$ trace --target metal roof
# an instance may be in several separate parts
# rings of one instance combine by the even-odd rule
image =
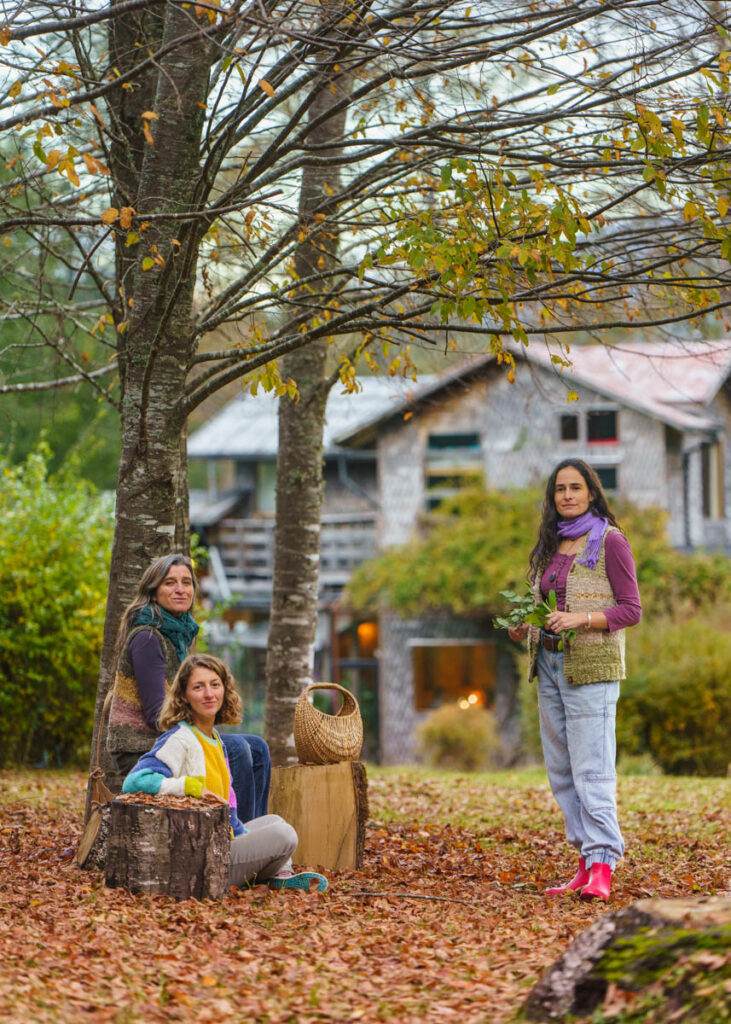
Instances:
[[[585,386],[620,404],[635,408],[680,430],[713,430],[719,423],[707,408],[731,371],[731,338],[712,341],[633,342],[615,345],[574,345],[570,352],[571,367],[561,370],[550,358],[560,351],[556,346],[535,342],[515,353],[531,363],[558,374],[570,386]],[[399,415],[457,381],[474,374],[494,362],[495,356],[487,355],[453,367],[440,374],[421,376],[417,383],[398,377],[364,377],[360,393],[348,394],[333,388],[327,403],[324,443],[325,453],[337,452],[339,446],[368,437],[368,429],[391,417]],[[188,453],[193,458],[275,458],[278,444],[277,398],[270,393],[244,394],[233,400],[189,438]]]
[[[628,343],[610,346],[601,344],[572,347],[569,356],[572,366],[564,370],[562,376],[567,380],[592,388],[621,403],[635,408],[680,429],[712,429],[719,424],[707,408],[731,371],[731,338],[715,341],[681,341]],[[530,346],[525,358],[549,368],[555,368],[550,357],[558,351],[550,346]]]
[[[255,396],[245,392],[230,402],[210,420],[192,434],[188,443],[188,455],[194,458],[275,458],[278,445],[278,399],[272,393],[260,393]],[[344,393],[337,385],[331,390],[326,409],[326,421],[324,435],[324,448],[326,453],[336,450],[335,438],[341,435],[357,432],[361,424],[380,418],[409,401],[411,396],[433,378],[429,376],[420,378],[418,386],[412,380],[396,377],[365,377],[360,380],[361,390],[353,394]]]
[[[512,347],[516,357],[531,364],[540,366],[560,376],[568,386],[583,386],[595,391],[618,403],[638,410],[678,429],[712,430],[718,427],[718,422],[707,407],[731,371],[731,338],[717,341],[638,342],[611,346],[602,344],[573,346],[570,351],[571,366],[563,369],[552,361],[552,356],[562,353],[558,346],[534,342],[527,347]],[[495,356],[485,355],[431,378],[422,378],[404,401],[387,410],[382,410],[353,430],[338,434],[337,441],[341,444],[351,443],[382,420],[402,413],[468,375],[474,375],[495,362]]]

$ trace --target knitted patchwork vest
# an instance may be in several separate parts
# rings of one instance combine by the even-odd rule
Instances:
[[[625,679],[625,631],[621,629],[611,633],[605,630],[592,630],[579,628],[573,641],[564,643],[564,673],[569,684],[579,685],[595,682]],[[605,533],[602,543],[600,557],[593,571],[584,565],[578,564],[579,554],[574,560],[567,578],[565,611],[573,613],[603,611],[617,604],[606,570],[605,559],[605,540],[609,532],[616,528],[610,526]],[[536,664],[540,631],[533,627],[529,630],[530,674],[531,680],[537,673]],[[537,601],[541,600],[539,584],[537,579],[534,589]]]
[[[149,625],[140,625],[130,631],[125,649],[120,658],[113,685],[113,694],[110,708],[107,735],[107,749],[114,753],[143,753],[150,749],[159,732],[150,728],[144,717],[139,691],[129,653],[129,644],[133,637],[142,632],[154,635],[160,644],[166,662],[166,692],[179,666],[180,662],[172,642],[157,629]]]

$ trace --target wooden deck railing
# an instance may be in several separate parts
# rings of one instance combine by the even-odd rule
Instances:
[[[235,591],[243,584],[254,582],[270,582],[273,573],[274,519],[239,519],[229,518],[221,521],[218,532],[217,547],[220,562],[230,587]],[[375,555],[376,512],[333,513],[323,515],[320,542],[320,580],[322,586],[341,586],[346,583],[354,569],[364,560]]]

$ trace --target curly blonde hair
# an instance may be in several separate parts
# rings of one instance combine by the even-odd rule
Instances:
[[[239,724],[242,719],[242,704],[232,673],[222,660],[208,654],[194,654],[186,657],[181,664],[166,695],[158,720],[158,726],[163,732],[184,720],[191,723],[192,718],[190,706],[185,699],[185,694],[190,677],[195,668],[202,667],[214,672],[224,684],[224,697],[222,705],[216,715],[214,724]]]

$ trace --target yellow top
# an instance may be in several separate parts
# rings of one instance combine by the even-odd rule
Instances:
[[[229,802],[231,782],[221,739],[215,731],[212,738],[208,737],[198,729],[192,726],[193,731],[203,750],[205,762],[205,788]]]

